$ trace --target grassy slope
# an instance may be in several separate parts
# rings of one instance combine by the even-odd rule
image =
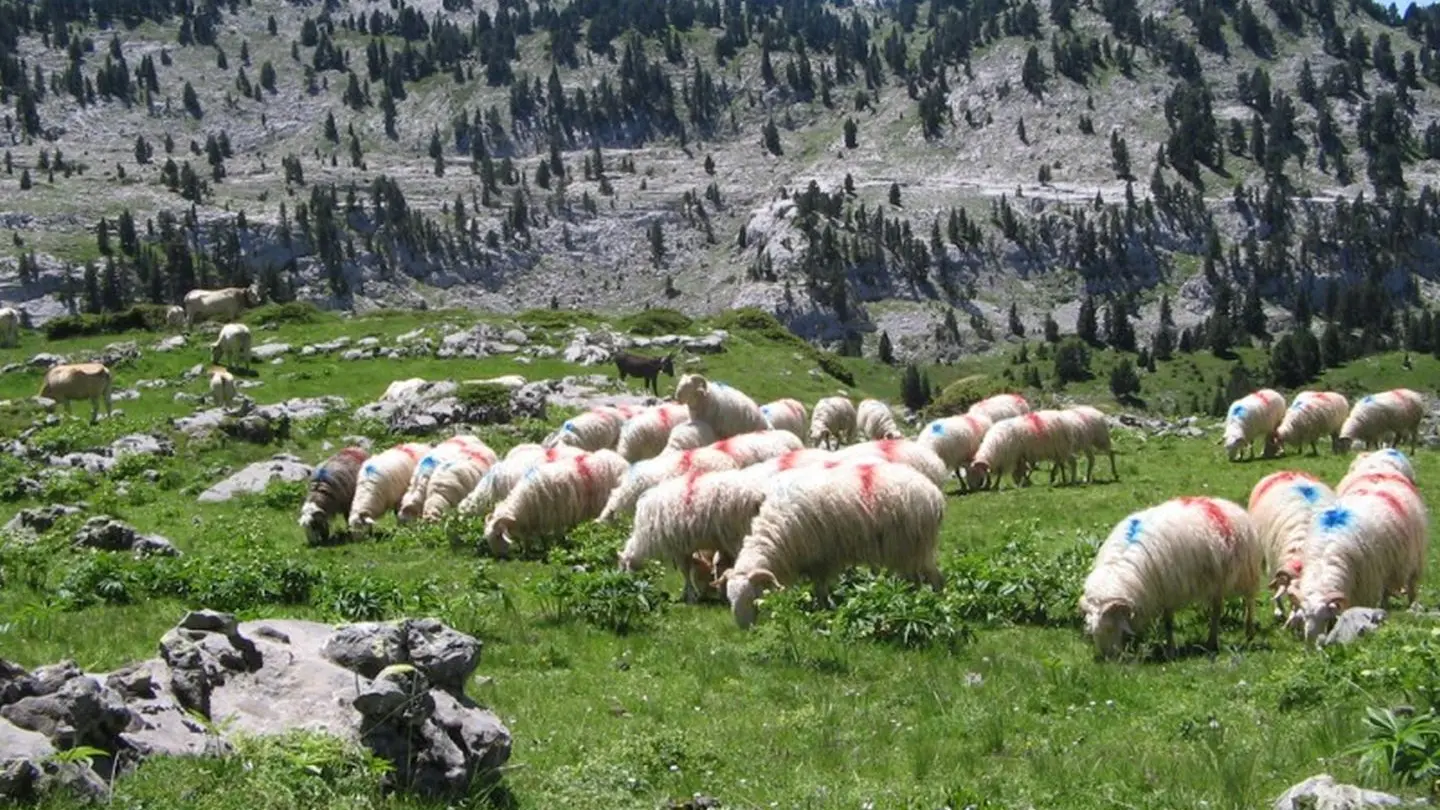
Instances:
[[[1348,686],[1304,679],[1321,666],[1266,620],[1256,641],[1246,644],[1232,614],[1219,657],[1189,656],[1167,663],[1098,664],[1076,627],[975,622],[976,640],[955,650],[907,651],[816,634],[793,616],[741,634],[722,607],[671,605],[652,629],[623,637],[576,622],[555,621],[541,587],[559,566],[536,562],[485,563],[431,531],[409,531],[357,545],[307,549],[294,523],[298,488],[213,506],[196,506],[192,494],[231,467],[269,455],[276,448],[182,445],[178,457],[161,463],[161,484],[100,480],[56,489],[45,500],[84,497],[95,507],[172,538],[190,557],[213,567],[214,599],[232,598],[245,572],[264,561],[309,565],[344,582],[293,606],[253,602],[240,611],[245,618],[286,615],[333,620],[366,594],[377,594],[386,615],[430,613],[487,641],[473,695],[499,712],[516,737],[508,784],[523,807],[650,807],[700,791],[721,797],[727,807],[960,807],[969,804],[1004,807],[1255,807],[1294,782],[1321,770],[1354,780],[1354,762],[1338,754],[1358,736],[1363,707],[1402,697],[1380,676]],[[1207,493],[1244,501],[1255,479],[1287,462],[1228,465],[1208,442],[1125,435],[1119,437],[1121,483],[951,498],[942,541],[947,569],[1010,560],[1007,583],[1023,589],[1063,552],[1100,538],[1126,513],[1174,495]],[[0,554],[0,650],[28,667],[70,656],[96,671],[154,654],[156,638],[195,600],[157,599],[71,610],[63,607],[62,580],[86,561],[62,550],[32,555]],[[119,784],[119,806],[253,807],[252,795],[266,806],[352,807],[391,804],[374,793],[373,780],[354,776],[309,777],[282,752],[261,748],[259,774],[229,763],[157,762]],[[377,396],[391,379],[412,376],[464,378],[558,370],[497,359],[478,361],[338,361],[288,357],[282,366],[263,368],[260,401],[337,391],[358,404]],[[789,393],[810,401],[836,387],[833,380],[812,381],[790,350],[740,336],[727,354],[705,358],[707,372],[742,385],[762,399]],[[40,436],[83,446],[184,413],[164,388],[125,404],[127,416],[89,429],[71,423]],[[463,316],[428,314],[283,327],[275,337],[298,344],[336,335],[393,334]],[[151,354],[119,373],[120,383],[175,374],[198,359],[196,348],[180,356]],[[351,426],[338,423],[299,429],[290,450],[311,461],[325,456],[320,441],[344,435]],[[1396,382],[1383,357],[1332,373],[1380,387]],[[1378,654],[1424,633],[1404,616],[1367,647]],[[890,372],[857,362],[862,390],[886,396],[895,388]],[[1335,481],[1346,461],[1326,456],[1288,462]],[[0,376],[0,398],[32,394],[38,374]],[[1183,641],[1203,638],[1201,619],[1187,615],[1178,630]],[[0,352],[0,364],[42,349],[33,336],[19,349]],[[1284,712],[1288,705],[1324,688],[1328,702]],[[1415,460],[1422,482],[1440,474],[1427,452]],[[63,353],[110,339],[86,339],[42,347]],[[498,581],[507,602],[487,597],[480,584]],[[515,439],[499,430],[481,432],[500,446]],[[1426,357],[1417,361],[1416,375],[1435,371]],[[665,587],[678,595],[678,578],[667,573]]]

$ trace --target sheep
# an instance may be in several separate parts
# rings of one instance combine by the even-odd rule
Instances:
[[[716,471],[741,469],[742,465],[731,453],[708,446],[684,451],[666,452],[656,457],[632,465],[624,479],[611,493],[597,519],[600,523],[612,523],[619,517],[632,511],[639,500],[647,491],[665,481],[685,475],[693,471]]]
[[[431,478],[441,464],[468,456],[483,467],[481,475],[497,462],[497,458],[492,450],[476,437],[469,435],[456,435],[437,444],[424,455],[414,469],[397,511],[397,519],[403,523],[420,516],[428,495],[428,489]]]
[[[503,500],[530,469],[541,464],[552,463],[585,454],[580,449],[564,445],[548,448],[529,444],[518,446],[510,451],[502,462],[490,467],[471,492],[459,503],[457,510],[462,514],[483,514],[489,512],[493,505]]]
[[[165,314],[165,323],[167,327],[172,330],[184,330],[187,325],[187,319],[185,309],[180,306],[176,306],[172,305],[167,308]]]
[[[356,493],[357,479],[362,465],[370,456],[363,448],[351,446],[343,449],[327,459],[312,472],[307,496],[301,510],[299,525],[305,530],[308,542],[312,545],[321,545],[328,541],[331,521],[337,516],[348,516]]]
[[[184,311],[188,322],[192,325],[211,318],[218,318],[225,321],[234,321],[245,307],[258,305],[261,300],[254,286],[249,288],[228,288],[216,290],[195,289],[188,292],[183,299]]]
[[[227,370],[218,367],[212,369],[210,381],[210,392],[212,400],[216,405],[225,408],[231,408],[237,395],[237,390],[234,376]]]
[[[67,414],[72,413],[72,401],[89,399],[92,405],[91,423],[98,420],[100,404],[103,399],[107,417],[112,413],[112,375],[109,368],[99,362],[55,365],[47,371],[38,395],[64,405]]]
[[[1089,428],[1081,423],[1087,421],[1082,417],[1065,418],[1063,410],[1046,409],[1028,413],[1014,418],[1026,423],[1029,439],[1023,443],[1019,461],[1012,472],[1012,479],[1016,485],[1029,485],[1032,472],[1039,461],[1051,461],[1049,483],[1054,484],[1057,479],[1062,483],[1075,481],[1075,454],[1079,448],[1079,443],[1087,438]]]
[[[867,441],[904,438],[895,421],[893,414],[888,405],[878,400],[866,399],[861,402],[857,410],[857,434]]]
[[[971,462],[983,439],[993,423],[982,414],[967,413],[963,415],[947,417],[932,421],[921,430],[916,441],[927,447],[939,457],[948,469],[953,470],[962,488],[968,488],[967,481],[961,470]]]
[[[833,468],[843,463],[835,452],[819,448],[803,448],[742,468],[745,479],[756,482],[765,482],[781,473],[803,468],[819,466]],[[856,456],[851,460],[859,460]]]
[[[1028,446],[1037,440],[1032,427],[1026,419],[1019,417],[1010,417],[994,423],[985,434],[966,471],[966,487],[972,491],[986,488],[991,485],[998,489],[1002,486],[1004,475],[1022,469]]]
[[[1276,620],[1284,619],[1286,600],[1298,607],[1299,597],[1296,588],[1303,569],[1306,544],[1314,516],[1334,502],[1336,493],[1309,474],[1298,471],[1281,471],[1263,477],[1251,491],[1247,508],[1255,525],[1265,559],[1266,569],[1272,573],[1269,583]]]
[[[211,345],[211,363],[220,365],[223,358],[235,360],[240,367],[249,368],[251,361],[251,332],[245,324],[229,323],[222,328],[216,341]]]
[[[1279,426],[1267,439],[1266,456],[1281,454],[1287,445],[1294,445],[1302,448],[1307,444],[1311,445],[1311,455],[1318,455],[1318,440],[1328,436],[1331,440],[1332,452],[1339,453],[1339,435],[1350,409],[1348,401],[1343,395],[1335,392],[1304,391],[1297,394],[1287,409]]]
[[[858,414],[855,406],[848,397],[837,395],[819,400],[813,409],[809,435],[811,444],[832,450],[832,440],[835,447],[853,442],[855,438]]]
[[[988,398],[975,403],[968,409],[968,413],[988,418],[992,423],[1029,413],[1032,409],[1029,403],[1021,395],[1010,393],[1003,393]]]
[[[465,450],[461,457],[449,459],[440,464],[427,482],[421,517],[423,521],[430,522],[439,520],[445,512],[455,509],[477,486],[494,464],[493,459],[471,450]]]
[[[1228,410],[1222,442],[1230,461],[1240,461],[1242,454],[1252,458],[1254,454],[1253,441],[1258,438],[1268,438],[1279,426],[1284,417],[1286,405],[1284,397],[1271,389],[1261,389],[1233,402]]]
[[[1339,449],[1347,452],[1356,441],[1364,443],[1368,449],[1383,447],[1388,440],[1390,446],[1398,447],[1401,441],[1408,437],[1412,453],[1416,450],[1420,423],[1426,410],[1423,395],[1408,389],[1394,389],[1389,391],[1365,396],[1355,404],[1340,430]]]
[[[621,427],[624,420],[619,411],[612,408],[593,408],[566,421],[541,443],[547,448],[559,445],[573,446],[585,451],[592,451],[615,448],[620,438]]]
[[[386,513],[399,507],[408,485],[422,457],[431,450],[430,445],[422,443],[403,443],[368,459],[362,466],[348,520],[350,531],[358,533],[368,531],[375,521]]]
[[[687,420],[673,429],[670,434],[662,453],[683,451],[697,448],[713,444],[718,438],[713,428],[706,423]]]
[[[1059,412],[1059,417],[1069,432],[1072,453],[1083,453],[1087,461],[1086,483],[1093,483],[1094,454],[1098,452],[1108,454],[1113,481],[1119,481],[1108,421],[1102,412],[1090,406],[1075,406]],[[1070,462],[1070,477],[1073,483],[1076,477],[1078,459],[1073,455]]]
[[[0,311],[0,348],[8,348],[18,346],[19,332],[22,320],[20,312],[12,307],[2,307]]]
[[[673,431],[688,419],[688,409],[682,405],[666,403],[647,410],[625,422],[622,428],[616,449],[628,462],[632,463],[657,456],[664,451]]]
[[[944,516],[945,498],[938,486],[909,466],[880,461],[867,461],[822,471],[804,469],[786,473],[772,483],[731,568],[720,577],[737,624],[746,629],[756,620],[756,599],[771,588],[784,587],[805,576],[813,581],[816,598],[828,603],[830,583],[845,569],[862,564],[885,568],[912,580],[924,581],[937,591],[945,584],[936,562],[939,528]]]
[[[732,560],[738,555],[743,540],[764,499],[765,484],[748,478],[742,470],[715,471],[693,470],[683,476],[663,482],[645,493],[636,504],[632,532],[619,556],[619,568],[624,571],[636,571],[647,560],[658,557],[669,560],[685,577],[684,595],[687,602],[695,602],[707,591],[717,572],[716,558],[702,559],[696,552],[716,552],[719,557]]]
[[[615,451],[601,450],[532,468],[486,519],[484,537],[496,557],[506,556],[515,538],[531,538],[566,530],[600,514],[613,490],[625,475],[629,465]]]
[[[907,465],[926,476],[938,487],[942,487],[949,476],[949,471],[942,460],[932,450],[916,441],[905,439],[885,439],[852,445],[835,453],[835,459],[841,463],[855,460],[876,459]]]
[[[734,458],[741,467],[747,467],[803,448],[802,441],[789,431],[761,429],[757,431],[739,434],[716,442],[709,446]]]
[[[807,415],[805,407],[800,401],[792,398],[783,398],[763,405],[760,410],[769,428],[773,430],[784,430],[793,434],[803,442],[807,436]]]
[[[1361,476],[1373,473],[1388,472],[1402,475],[1413,483],[1415,479],[1415,471],[1407,456],[1400,450],[1393,448],[1388,448],[1375,452],[1361,452],[1351,463],[1346,476],[1337,489],[1344,489],[1346,480],[1354,476]]]
[[[1410,495],[1418,497],[1418,491],[1414,483],[1401,473],[1387,470],[1380,470],[1348,475],[1337,485],[1336,494],[1342,496],[1359,488],[1383,486],[1391,486],[1405,491]]]
[[[1217,497],[1178,498],[1132,514],[1119,522],[1098,551],[1093,567],[1085,581],[1080,606],[1087,630],[1102,657],[1110,658],[1119,653],[1124,637],[1142,632],[1157,617],[1162,619],[1168,649],[1174,650],[1173,612],[1198,601],[1210,606],[1209,649],[1218,649],[1219,623],[1225,597],[1235,595],[1244,597],[1247,638],[1253,634],[1254,593],[1258,587],[1263,557],[1253,520],[1238,504]]]
[[[674,400],[688,407],[691,421],[704,423],[712,429],[717,439],[722,439],[743,433],[764,430],[768,427],[758,405],[748,396],[739,390],[719,382],[711,382],[701,375],[690,374],[682,377],[677,385]]]
[[[1300,579],[1300,608],[1292,615],[1291,626],[1303,624],[1305,643],[1317,643],[1341,612],[1353,606],[1387,607],[1389,598],[1403,591],[1408,602],[1415,601],[1428,549],[1428,515],[1424,502],[1395,484],[1359,488],[1346,493],[1316,516],[1306,554],[1306,563]]]

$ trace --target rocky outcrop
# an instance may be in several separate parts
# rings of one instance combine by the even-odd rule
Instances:
[[[72,544],[79,548],[87,548],[104,551],[129,551],[139,557],[152,556],[177,556],[181,552],[166,538],[159,535],[143,535],[129,524],[106,515],[89,518],[72,538]]]
[[[48,531],[57,521],[66,516],[83,512],[82,507],[63,504],[51,504],[46,506],[23,509],[17,512],[4,526],[2,532],[8,534],[34,537]]]
[[[518,417],[544,418],[546,402],[527,386],[512,390],[499,385],[466,386],[451,380],[429,381],[419,378],[394,382],[378,401],[360,407],[353,413],[356,419],[374,419],[385,423],[392,432],[407,435],[427,435],[451,424],[483,425],[508,423]]]
[[[1401,806],[1406,803],[1396,796],[1338,783],[1329,774],[1322,774],[1306,780],[1290,788],[1273,804],[1274,810],[1367,810],[1378,807]]]
[[[272,481],[296,482],[308,480],[313,471],[312,467],[304,463],[297,457],[287,454],[277,454],[268,460],[252,463],[202,492],[197,499],[200,503],[215,503],[227,501],[239,495],[262,493]]]

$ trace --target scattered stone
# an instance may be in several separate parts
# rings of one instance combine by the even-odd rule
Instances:
[[[314,348],[316,352],[325,353],[331,353],[339,351],[350,345],[350,337],[342,336],[333,340],[322,343],[314,344]]]
[[[615,352],[617,341],[615,336],[609,334],[593,333],[583,329],[578,329],[571,341],[561,352],[561,358],[567,362],[587,366],[603,364],[609,362]]]
[[[370,336],[359,339],[354,345],[358,348],[364,348],[366,349],[378,347],[380,343],[379,339],[373,336]]]
[[[1337,620],[1331,631],[1320,639],[1321,645],[1326,646],[1334,644],[1348,645],[1375,631],[1383,624],[1387,617],[1386,611],[1377,608],[1353,607],[1344,611]]]
[[[161,353],[167,353],[177,351],[186,347],[187,341],[183,335],[174,335],[161,340],[152,350]]]
[[[280,421],[284,418],[297,421],[320,418],[333,411],[343,410],[347,405],[346,399],[338,396],[324,396],[311,398],[294,398],[283,402],[256,407],[254,413],[259,416],[272,421]]]
[[[186,382],[195,380],[205,374],[205,365],[197,363],[185,371],[181,376],[181,380]]]
[[[0,374],[9,374],[18,372],[24,370],[25,365],[21,363],[8,363],[1,367],[0,368]]]
[[[141,358],[141,351],[135,341],[126,341],[107,344],[95,360],[112,368],[131,363]]]
[[[715,330],[709,335],[697,338],[685,338],[682,345],[686,351],[695,354],[716,354],[725,351],[724,344],[728,337],[728,333],[723,330]]]
[[[1396,796],[1338,783],[1327,773],[1310,778],[1290,788],[1273,804],[1274,810],[1365,810],[1376,807],[1401,806],[1405,802]]]
[[[253,348],[251,353],[254,358],[259,361],[264,362],[270,361],[290,352],[292,349],[291,345],[287,343],[269,342]]]
[[[105,515],[89,518],[72,538],[72,545],[106,551],[130,551],[138,556],[178,556],[180,552],[168,539],[158,535],[141,535],[132,525]]]
[[[93,452],[75,452],[59,456],[51,456],[48,460],[48,464],[53,468],[60,468],[81,469],[93,475],[100,475],[109,471],[115,462],[111,456]]]
[[[212,486],[200,494],[197,499],[201,503],[213,503],[224,502],[243,494],[257,494],[263,492],[272,481],[298,482],[308,480],[314,469],[293,455],[277,454],[267,461],[255,462]]]
[[[505,331],[500,338],[506,343],[518,346],[525,346],[530,343],[530,339],[522,330],[513,328]]]
[[[110,454],[116,458],[128,454],[136,454],[170,456],[174,454],[174,445],[168,438],[149,434],[130,434],[114,441],[110,446]]]
[[[162,379],[148,379],[144,380],[140,380],[135,383],[135,388],[141,390],[145,390],[165,388],[169,386],[169,381]]]
[[[374,419],[385,423],[392,432],[408,435],[424,435],[449,425],[461,424],[480,425],[508,423],[517,415],[530,415],[534,409],[532,400],[520,396],[524,389],[512,391],[509,396],[491,396],[472,389],[469,393],[453,380],[429,381],[418,378],[394,381],[378,401],[360,407],[353,413],[356,419]]]
[[[39,353],[30,358],[25,365],[38,369],[43,368],[47,369],[67,362],[65,357],[59,355],[48,353]]]
[[[80,514],[83,510],[77,506],[62,504],[51,504],[46,506],[23,509],[16,513],[3,527],[4,534],[28,534],[37,536],[47,531],[61,518],[69,515]]]
[[[372,358],[375,354],[374,350],[366,349],[351,349],[342,353],[339,358],[343,361],[355,361]]]
[[[395,338],[396,345],[405,345],[422,339],[425,335],[425,331],[422,327],[402,334]]]

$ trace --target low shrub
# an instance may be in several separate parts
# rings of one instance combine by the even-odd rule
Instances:
[[[581,310],[570,310],[532,309],[519,314],[515,320],[524,325],[533,326],[548,330],[563,330],[579,325],[591,325],[599,322],[600,318],[592,312]]]
[[[468,408],[480,409],[508,414],[511,406],[511,394],[510,389],[502,385],[489,383],[461,385],[456,395],[460,403]]]
[[[670,599],[649,576],[621,572],[612,565],[596,570],[558,568],[534,586],[540,603],[542,616],[553,622],[582,621],[600,629],[625,635],[651,627]]]
[[[137,304],[125,310],[96,314],[80,314],[60,317],[49,320],[43,325],[42,330],[47,340],[60,340],[74,337],[107,334],[116,334],[133,331],[157,331],[165,328],[165,314],[168,307],[163,305]]]
[[[945,387],[935,399],[924,410],[925,419],[935,419],[964,413],[974,404],[991,396],[1005,392],[1011,388],[1002,381],[992,379],[986,375],[973,375],[955,381]]]
[[[291,301],[292,302],[266,304],[246,311],[243,316],[244,322],[252,324],[274,323],[279,324],[310,324],[321,320],[327,315],[311,303],[307,302]]]
[[[973,633],[963,622],[954,600],[943,593],[887,576],[866,578],[846,587],[841,602],[829,620],[830,628],[848,638],[879,642],[907,648],[941,647],[954,649],[973,639]]]
[[[684,333],[692,328],[694,321],[688,316],[669,308],[652,308],[623,318],[620,323],[621,327],[633,334],[644,336],[653,336]]]

